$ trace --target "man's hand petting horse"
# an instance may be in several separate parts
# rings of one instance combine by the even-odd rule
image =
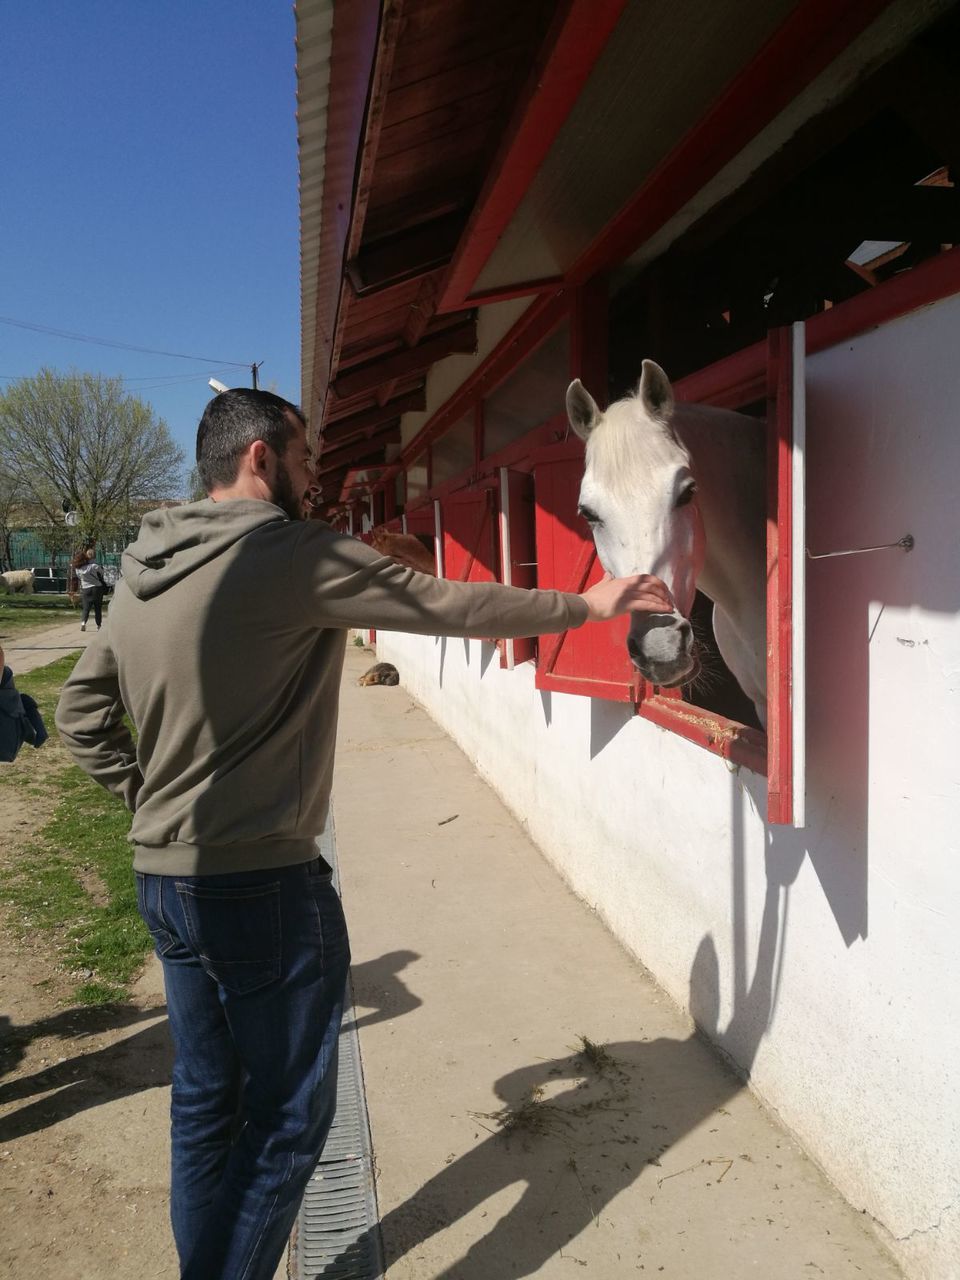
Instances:
[[[625,613],[637,612],[671,614],[675,607],[669,590],[659,578],[651,575],[634,575],[621,578],[612,578],[608,573],[601,580],[581,594],[581,599],[587,604],[589,611],[589,621],[603,621],[612,619]]]

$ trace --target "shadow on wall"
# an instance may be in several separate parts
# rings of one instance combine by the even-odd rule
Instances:
[[[960,560],[956,557],[957,523],[953,478],[960,473],[960,435],[943,427],[955,417],[954,346],[960,299],[952,299],[810,359],[807,372],[807,543],[814,554],[888,543],[910,532],[917,539],[914,551],[889,550],[807,562],[807,826],[803,832],[773,827],[767,836],[787,859],[807,852],[846,946],[868,936],[869,849],[877,855],[876,835],[890,837],[891,823],[905,822],[897,786],[901,777],[910,777],[914,803],[937,792],[937,784],[917,762],[937,733],[935,705],[938,687],[949,698],[949,671],[956,662],[956,637],[946,639],[938,676],[930,636],[960,609]],[[931,719],[927,723],[917,714],[928,699]],[[933,752],[931,771],[943,767],[943,755]]]

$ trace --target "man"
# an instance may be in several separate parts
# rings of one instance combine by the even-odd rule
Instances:
[[[631,610],[670,611],[667,589],[655,579],[606,580],[581,596],[443,581],[412,571],[320,522],[301,520],[313,481],[304,421],[296,407],[269,393],[237,389],[212,399],[198,427],[197,465],[209,499],[145,516],[138,539],[125,553],[108,632],[95,637],[62,692],[57,727],[78,764],[129,805],[139,905],[163,964],[175,1058],[172,1097],[172,1222],[184,1280],[271,1280],[333,1117],[336,1082],[336,1048],[349,955],[342,910],[314,841],[326,819],[331,786],[339,690],[347,627],[369,627],[454,636],[517,636],[554,632]],[[139,733],[136,748],[123,719],[126,710]]]

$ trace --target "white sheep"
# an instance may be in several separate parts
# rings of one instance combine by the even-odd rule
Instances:
[[[35,569],[31,568],[24,570],[12,570],[0,573],[0,581],[3,585],[3,590],[8,591],[12,594],[20,593],[27,594],[33,594]]]

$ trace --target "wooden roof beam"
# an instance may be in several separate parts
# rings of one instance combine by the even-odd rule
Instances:
[[[362,245],[357,255],[347,263],[346,270],[357,297],[362,298],[381,292],[404,282],[425,276],[448,263],[458,242],[465,220],[463,213],[456,211],[420,224],[395,235],[368,245]]]
[[[476,318],[473,314],[466,321],[426,338],[416,346],[356,367],[337,377],[331,388],[339,400],[375,390],[389,381],[426,370],[437,361],[455,353],[470,354],[477,350]]]
[[[421,388],[417,390],[389,401],[382,406],[377,406],[327,424],[322,434],[322,440],[325,445],[340,444],[356,437],[371,435],[376,429],[399,418],[403,413],[423,411],[426,405],[425,389]]]
[[[398,423],[382,430],[368,440],[357,441],[323,453],[319,458],[318,477],[322,478],[345,463],[351,466],[357,466],[374,458],[382,460],[385,446],[391,443],[401,443],[401,433]]]
[[[588,79],[622,13],[626,0],[566,0],[559,8],[531,70],[502,143],[489,168],[488,175],[454,255],[437,310],[447,313],[469,304],[468,295],[523,198]]]

